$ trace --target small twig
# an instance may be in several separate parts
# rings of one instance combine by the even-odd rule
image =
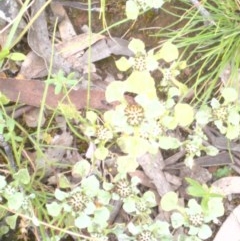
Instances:
[[[191,3],[192,1],[192,3],[198,10],[205,20],[205,24],[208,25],[216,25],[216,24],[212,17],[211,16],[210,12],[204,8],[204,6],[197,0],[190,0]]]

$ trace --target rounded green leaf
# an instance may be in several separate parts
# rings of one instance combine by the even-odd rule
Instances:
[[[145,45],[143,41],[139,39],[133,38],[130,42],[128,46],[129,49],[136,54],[137,53],[144,53],[145,51]]]
[[[71,184],[67,177],[63,174],[59,174],[58,177],[59,187],[64,189],[72,187],[71,186]]]
[[[85,177],[90,173],[91,167],[90,163],[86,160],[83,160],[76,162],[73,167],[72,170],[72,176],[76,178],[81,178]]]
[[[127,58],[123,57],[122,57],[116,61],[115,62],[116,65],[119,70],[123,72],[127,71],[132,65],[131,64]]]
[[[3,189],[7,184],[5,176],[0,175],[0,189]]]
[[[124,100],[124,94],[126,91],[126,87],[124,82],[120,81],[113,81],[108,85],[106,90],[105,93],[106,100],[107,102],[120,101],[120,102]]]
[[[13,175],[13,178],[20,183],[25,184],[25,185],[29,183],[30,181],[30,177],[29,173],[27,169],[20,169],[18,172]]]
[[[138,168],[139,164],[137,161],[135,157],[129,156],[121,156],[117,158],[117,163],[118,167],[117,169],[119,173],[122,173],[133,172]]]
[[[119,146],[124,153],[129,154],[132,156],[138,157],[143,155],[148,151],[149,145],[148,141],[142,138],[135,136],[123,136],[119,138],[117,142]]]
[[[6,223],[7,223],[12,230],[14,230],[16,228],[16,224],[18,216],[16,213],[15,215],[9,216],[5,218]]]
[[[162,198],[160,203],[163,210],[166,211],[170,211],[178,208],[178,195],[174,192],[169,192],[165,194]]]
[[[237,100],[238,98],[238,93],[235,89],[228,87],[229,88],[224,88],[222,91],[222,95],[225,101],[225,102],[229,103],[227,102],[233,102]]]
[[[125,86],[126,86],[125,90],[132,93],[141,94],[147,96],[150,100],[153,99],[158,99],[156,92],[155,82],[148,71],[141,72],[139,71],[134,71],[127,79],[125,82]]]
[[[170,149],[174,149],[178,148],[181,144],[179,140],[173,137],[163,136],[159,137],[159,139],[158,144],[160,148],[166,150]]]
[[[151,191],[148,191],[144,193],[142,199],[143,197],[144,201],[146,201],[150,207],[153,207],[157,205],[156,200],[155,194]]]
[[[137,18],[139,14],[139,9],[135,1],[129,0],[126,3],[126,14],[128,19],[132,19],[133,20],[137,19]]]
[[[91,111],[87,111],[86,114],[86,119],[90,121],[91,124],[95,124],[98,118],[98,116],[95,112]]]
[[[56,202],[55,201],[50,204],[46,204],[46,206],[48,214],[52,216],[52,217],[56,217],[60,215],[62,208],[62,206]]]
[[[26,55],[23,54],[18,52],[14,52],[16,53],[12,53],[7,56],[7,58],[12,60],[15,61],[22,61],[26,59]]]
[[[83,213],[81,213],[79,217],[75,219],[75,222],[74,223],[77,228],[82,229],[86,228],[91,225],[92,222],[90,217],[87,215]]]
[[[68,194],[65,192],[64,192],[57,188],[54,193],[54,197],[55,196],[57,200],[62,201],[68,197]]]
[[[194,118],[194,112],[193,108],[189,104],[183,103],[179,103],[175,105],[174,110],[174,116],[176,120],[179,124],[181,126],[185,127],[189,125],[193,122]]]
[[[10,99],[5,95],[0,92],[0,103],[3,105],[5,105],[9,103],[10,101]]]
[[[167,63],[168,61],[168,63],[177,59],[179,55],[178,49],[177,49],[176,45],[172,44],[170,41],[166,41],[168,42],[165,42],[159,52],[157,53],[156,54],[157,59],[164,59]]]
[[[185,220],[182,214],[175,212],[171,215],[171,223],[173,228],[176,229],[182,226],[183,224],[184,226]]]
[[[104,228],[105,225],[107,225],[107,222],[110,216],[110,211],[105,207],[100,207],[102,208],[97,208],[95,212],[94,211],[94,216],[93,221],[97,224],[103,228]]]
[[[199,230],[198,235],[199,239],[200,238],[203,240],[205,240],[211,237],[212,235],[212,231],[210,227],[208,225],[204,224],[204,226],[203,224]]]
[[[231,140],[235,139],[239,137],[240,127],[238,126],[234,126],[229,124],[226,131],[226,137],[230,140]]]
[[[99,182],[97,178],[93,175],[91,176],[89,176],[89,177],[82,180],[82,187],[84,191],[84,193],[88,196],[92,197],[96,196],[99,190],[100,183]]]
[[[123,207],[124,211],[126,211],[128,213],[132,213],[136,211],[136,200],[135,200],[132,198],[127,198],[124,202]]]
[[[17,211],[22,205],[24,200],[24,196],[23,193],[17,192],[12,195],[5,198],[9,199],[8,200],[8,204],[7,202],[9,209],[15,210]]]
[[[96,159],[101,160],[105,160],[108,155],[109,152],[107,148],[103,146],[101,146],[95,149],[97,150],[95,150],[94,154],[96,158]]]

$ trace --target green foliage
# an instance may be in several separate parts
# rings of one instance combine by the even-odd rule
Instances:
[[[194,199],[189,200],[186,207],[181,206],[177,194],[173,192],[168,193],[161,198],[161,206],[166,211],[174,211],[171,217],[171,225],[166,222],[152,220],[152,212],[157,206],[155,195],[150,191],[144,191],[138,187],[140,180],[136,177],[129,178],[128,173],[133,172],[139,167],[138,158],[147,153],[156,153],[159,149],[168,150],[181,148],[186,151],[185,160],[186,165],[190,167],[194,166],[194,158],[203,154],[216,155],[219,151],[214,147],[206,144],[207,138],[202,129],[206,124],[214,124],[229,140],[239,137],[239,109],[236,90],[227,87],[221,91],[222,99],[213,98],[208,105],[203,105],[200,110],[195,108],[190,104],[184,102],[184,97],[189,91],[188,87],[177,79],[181,71],[187,65],[185,61],[178,61],[179,53],[177,46],[171,41],[167,41],[158,49],[145,50],[145,45],[140,39],[132,39],[128,47],[134,53],[134,57],[123,57],[116,61],[116,65],[119,70],[129,73],[125,80],[111,82],[107,88],[105,94],[107,102],[118,101],[116,107],[101,113],[94,111],[86,111],[85,115],[79,112],[73,105],[59,104],[58,111],[64,116],[72,132],[72,122],[77,127],[89,147],[86,159],[82,159],[74,164],[68,172],[57,173],[58,185],[53,194],[37,181],[31,177],[27,168],[19,165],[19,170],[13,172],[7,182],[5,176],[0,176],[0,195],[4,211],[10,209],[14,212],[9,216],[3,212],[3,218],[6,225],[0,229],[0,233],[5,233],[10,229],[15,228],[18,214],[33,216],[33,208],[40,207],[39,216],[48,223],[58,224],[58,229],[73,231],[101,240],[108,240],[108,234],[115,234],[118,240],[160,240],[169,241],[173,240],[170,230],[179,228],[183,226],[189,231],[181,240],[203,240],[209,238],[212,234],[209,224],[224,214],[222,196],[214,193],[211,189],[191,179],[186,179],[190,185],[187,190],[190,195],[200,199],[200,204]],[[0,113],[0,132],[6,140],[12,143],[23,142],[22,138],[15,134],[16,122],[5,114]],[[63,92],[79,83],[71,72],[67,77],[60,71],[46,82],[55,85],[55,95]],[[129,0],[127,4],[127,14],[129,19],[136,19],[140,11],[153,7],[158,8],[162,6],[162,1],[145,1]],[[123,211],[129,218],[128,224],[122,223],[110,223],[111,213],[115,211],[116,203],[122,206]],[[153,70],[162,77],[157,86],[152,75]],[[42,198],[36,200],[34,193],[36,182]],[[186,139],[182,140],[175,134],[177,129],[184,132]],[[29,226],[39,226],[38,218],[31,220]],[[132,103],[126,98],[125,93],[129,93],[133,98]],[[77,179],[77,183],[69,178],[70,173]],[[47,240],[61,239],[60,235]],[[115,169],[118,174],[112,174],[110,169]],[[158,91],[162,92],[163,96],[159,98]],[[7,56],[10,52],[4,52],[3,57]],[[107,165],[112,162],[112,167]]]
[[[217,169],[214,173],[215,174],[213,174],[216,179],[220,179],[220,178],[228,176],[232,173],[232,169],[230,167],[226,166],[222,167],[221,167]]]
[[[182,240],[205,240],[211,237],[212,231],[208,223],[216,221],[218,217],[220,217],[224,214],[223,197],[220,195],[211,192],[211,189],[204,185],[199,184],[198,182],[193,180],[187,177],[186,179],[190,185],[187,190],[190,195],[201,199],[201,205],[194,199],[190,199],[186,207],[181,206],[176,193],[172,192],[167,193],[162,197],[161,202],[161,206],[163,210],[168,211],[174,211],[171,216],[171,223],[173,228],[177,229],[183,226],[187,228],[189,236]]]
[[[1,105],[5,105],[9,103],[11,101],[6,97],[8,96],[6,96],[0,92],[0,103]]]
[[[15,52],[11,53],[9,49],[2,49],[0,52],[0,62],[1,62],[6,59],[9,59],[15,61],[21,61],[25,60],[26,56],[24,54],[17,52]]]
[[[195,94],[196,100],[203,100],[206,104],[219,82],[219,78],[225,70],[229,71],[230,76],[223,80],[225,85],[237,89],[239,95],[239,83],[238,72],[240,59],[239,58],[238,36],[240,31],[239,20],[239,14],[238,14],[240,7],[239,2],[234,0],[226,1],[222,1],[219,5],[219,1],[215,0],[211,1],[205,1],[195,8],[192,2],[187,0],[181,0],[182,3],[180,9],[182,10],[176,9],[171,13],[168,8],[167,10],[169,14],[173,14],[175,18],[178,17],[177,21],[171,25],[161,29],[157,35],[158,37],[171,39],[178,47],[183,49],[183,55],[194,72],[189,76],[188,81],[194,84]],[[203,8],[206,10],[203,14],[198,10]],[[185,23],[181,25],[178,25],[181,21]],[[175,13],[180,11],[181,15]],[[176,33],[175,29],[178,29],[177,34]],[[207,10],[209,14],[206,13]]]
[[[68,88],[74,87],[78,82],[78,80],[75,80],[74,77],[75,74],[73,73],[68,74],[67,78],[66,76],[65,78],[64,73],[61,69],[57,74],[53,74],[52,78],[49,78],[47,81],[48,84],[53,84],[55,87],[55,94],[59,94],[60,93],[64,90]]]
[[[207,185],[204,184],[202,185],[196,181],[190,178],[186,178],[186,180],[190,185],[187,189],[188,194],[192,196],[201,198],[201,204],[202,208],[206,209],[208,208],[207,206],[211,198],[222,198],[222,195],[215,193],[210,189],[212,188],[208,188]]]

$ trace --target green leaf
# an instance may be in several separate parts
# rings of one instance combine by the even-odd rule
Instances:
[[[179,103],[175,105],[174,110],[174,114],[175,118],[179,124],[181,126],[185,127],[189,125],[193,122],[194,118],[194,111],[192,107],[188,104],[183,103]]]
[[[95,112],[91,111],[87,111],[86,114],[86,119],[90,121],[91,124],[95,124],[98,118],[98,116]]]
[[[197,123],[204,126],[204,125],[208,124],[211,118],[211,108],[207,107],[209,106],[205,106],[203,107],[199,110],[197,112],[195,118]]]
[[[0,61],[5,59],[9,54],[10,53],[9,49],[2,49],[0,52]]]
[[[105,160],[108,155],[109,152],[107,148],[103,146],[101,146],[95,149],[97,150],[95,150],[94,154],[96,158],[96,159],[101,160]]]
[[[223,216],[224,215],[224,211],[223,198],[221,198],[215,197],[217,198],[211,197],[208,202],[207,208],[208,210],[207,216],[210,222],[211,221],[212,221],[219,217]]]
[[[9,216],[8,215],[5,219],[6,222],[13,231],[16,227],[16,224],[18,216],[16,213],[15,215]]]
[[[239,125],[240,120],[240,116],[237,110],[235,109],[237,108],[234,108],[230,110],[228,114],[228,122],[231,124],[236,126]]]
[[[108,223],[107,222],[110,216],[110,211],[105,207],[100,207],[102,208],[97,208],[94,213],[94,217],[93,219],[94,223],[98,224],[101,228],[103,228],[107,227]]]
[[[64,192],[57,188],[54,193],[54,197],[55,196],[57,200],[61,201],[65,200],[68,196],[68,193]]]
[[[150,100],[154,99],[158,99],[156,92],[155,82],[148,71],[134,71],[127,79],[125,82],[125,91],[127,91],[129,92],[147,96]]]
[[[187,189],[187,193],[192,196],[197,197],[203,197],[209,193],[209,190],[207,186],[206,185],[202,185],[198,182],[190,178],[185,178],[185,179],[190,185]]]
[[[175,212],[171,215],[171,223],[173,228],[175,229],[179,228],[185,224],[185,220],[183,215],[179,213]]]
[[[158,143],[160,148],[166,150],[170,149],[174,149],[178,148],[181,144],[179,140],[173,137],[162,136],[158,138],[160,139],[159,140]]]
[[[71,186],[71,184],[67,177],[63,174],[59,174],[58,177],[59,187],[63,189],[70,188]]]
[[[128,230],[132,235],[136,235],[140,233],[142,230],[143,229],[139,226],[134,224],[135,223],[130,222],[127,226]]]
[[[208,146],[204,148],[204,152],[205,151],[207,155],[214,156],[218,154],[219,152],[219,151],[216,147],[212,146]]]
[[[7,57],[7,58],[12,60],[15,61],[24,61],[26,59],[26,55],[25,55],[21,53],[16,52],[9,54]]]
[[[74,223],[77,228],[82,229],[89,227],[92,223],[91,218],[87,215],[85,213],[81,213],[79,217],[75,219]]]
[[[238,98],[238,94],[236,90],[232,88],[228,87],[229,88],[225,88],[221,91],[223,92],[221,93],[225,101],[225,103],[233,102],[237,100]]]
[[[205,240],[211,237],[212,235],[212,231],[210,227],[208,226],[209,225],[203,224],[199,230],[198,234],[199,235],[197,236],[203,240]]]
[[[127,71],[128,69],[132,67],[132,66],[129,60],[125,57],[122,57],[116,61],[115,62],[116,65],[119,70],[123,72]]]
[[[86,160],[83,160],[76,162],[73,167],[72,170],[72,176],[76,178],[83,178],[89,175],[91,168],[91,167],[90,163]]]
[[[122,151],[125,153],[135,157],[139,157],[146,153],[148,151],[149,145],[148,141],[140,137],[136,136],[121,136],[123,137],[119,137],[117,142]]]
[[[103,190],[101,189],[98,193],[98,201],[102,204],[106,205],[109,204],[109,203],[111,199],[111,193]]]
[[[24,200],[24,196],[23,193],[17,192],[15,193],[14,194],[10,196],[6,196],[7,200],[8,200],[7,204],[9,209],[15,210],[16,211],[20,209],[22,205]]]
[[[7,185],[6,178],[5,176],[0,175],[0,189],[2,189]]]
[[[26,169],[20,169],[18,172],[13,175],[13,178],[19,183],[21,183],[25,185],[29,184],[30,180],[30,176],[28,170]]]
[[[226,137],[230,140],[231,140],[235,139],[239,137],[240,127],[240,126],[234,126],[229,124],[226,131]]]
[[[161,206],[164,211],[170,211],[178,208],[179,204],[178,206],[178,195],[174,192],[169,192],[165,194],[164,195],[161,199],[161,203],[160,201]]]
[[[167,241],[168,240],[172,240],[171,235],[169,228],[169,223],[165,221],[155,220],[153,224],[150,224],[153,226],[153,230],[156,235],[161,236],[167,237],[169,238],[165,240]]]
[[[107,87],[105,93],[106,101],[110,103],[110,102],[119,101],[121,102],[124,101],[124,94],[126,91],[126,87],[125,82],[119,81],[112,81]]]
[[[3,223],[0,227],[0,237],[1,237],[9,232],[9,227],[7,225],[3,225]]]
[[[177,49],[176,45],[172,44],[170,41],[166,41],[168,42],[165,42],[160,50],[156,54],[156,58],[159,59],[164,59],[167,63],[168,61],[168,63],[173,61],[177,59],[179,55],[178,49]]]
[[[149,207],[153,207],[157,205],[156,200],[155,194],[151,191],[148,191],[144,193],[142,198],[143,198],[145,202],[147,202]]]
[[[9,103],[10,101],[10,100],[7,96],[0,92],[0,103],[3,105],[5,105]]]
[[[139,39],[133,38],[130,42],[128,46],[129,49],[136,54],[139,53],[145,53],[145,45],[143,41]]]
[[[132,156],[128,155],[130,156],[119,156],[117,159],[117,163],[118,167],[117,169],[119,173],[122,173],[133,172],[138,168],[139,164],[136,159],[137,158]]]
[[[132,198],[126,198],[124,201],[123,207],[124,211],[125,211],[130,214],[131,213],[135,212],[136,210],[136,200],[135,200]]]
[[[126,15],[128,19],[136,20],[139,14],[139,9],[135,1],[129,0],[126,3]]]
[[[221,107],[219,106],[221,106],[219,102],[216,98],[212,98],[211,102],[210,103],[210,104],[213,109],[217,109]]]
[[[96,196],[99,190],[100,184],[97,178],[95,178],[97,177],[93,175],[91,176],[90,176],[82,180],[82,187],[84,191],[84,192],[87,196],[92,197]]]
[[[61,205],[54,201],[55,202],[53,202],[50,204],[46,204],[47,211],[50,216],[54,217],[58,217],[60,214],[62,209],[62,205]]]

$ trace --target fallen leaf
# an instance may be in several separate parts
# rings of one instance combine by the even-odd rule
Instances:
[[[36,108],[32,109],[27,112],[23,115],[25,121],[28,127],[36,127],[40,124],[38,123],[39,119],[40,110],[39,108]],[[46,119],[44,115],[43,115],[40,126],[43,126],[45,122]]]
[[[240,192],[240,177],[236,176],[233,176],[229,177],[225,177],[218,180],[213,183],[212,186],[217,191],[224,195],[237,194],[239,194]]]
[[[235,241],[239,241],[240,239],[240,205],[236,207],[232,212],[221,226],[214,239],[212,240],[215,241],[224,241],[228,240]],[[239,183],[238,184],[239,186]]]
[[[39,80],[15,79],[7,78],[9,79],[0,78],[0,87],[1,93],[7,96],[11,101],[25,104],[37,107],[40,107],[43,100],[43,94],[45,86],[45,82]],[[105,102],[105,90],[90,90],[90,102],[89,104],[91,108],[98,109],[110,109],[112,106]],[[82,109],[87,107],[87,90],[83,89],[76,90],[71,90],[68,95],[71,103],[75,105],[77,109]],[[56,108],[60,102],[63,103],[69,103],[66,97],[62,94],[54,95],[54,86],[50,86],[49,85],[45,103],[46,107],[51,108]]]

